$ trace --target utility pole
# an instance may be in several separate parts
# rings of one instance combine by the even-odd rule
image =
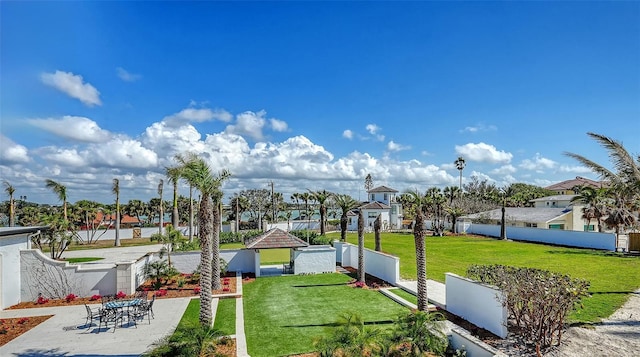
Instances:
[[[276,209],[275,205],[274,186],[274,182],[272,181],[270,182],[271,188],[272,207],[272,221],[275,225],[276,221]]]

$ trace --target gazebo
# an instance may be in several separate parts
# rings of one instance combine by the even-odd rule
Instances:
[[[246,249],[251,249],[255,251],[254,258],[256,277],[260,277],[260,249],[275,249],[290,248],[290,263],[283,265],[283,273],[301,274],[306,273],[322,273],[331,271],[335,271],[336,259],[335,249],[330,246],[311,246],[303,240],[279,228],[274,228],[258,236],[245,242]]]

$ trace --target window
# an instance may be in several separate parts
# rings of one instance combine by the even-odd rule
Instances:
[[[377,217],[379,213],[377,212],[368,212],[368,213],[367,217],[370,218],[377,218]]]
[[[595,230],[594,225],[584,225],[583,228],[584,231],[593,231]]]
[[[388,200],[388,194],[386,193],[385,192],[383,200],[386,201]]]
[[[529,222],[525,223],[525,227],[536,228],[537,228],[537,223],[527,223]]]
[[[564,224],[549,224],[549,229],[557,229],[564,230]]]
[[[370,201],[375,201],[375,194],[371,194],[370,197]]]

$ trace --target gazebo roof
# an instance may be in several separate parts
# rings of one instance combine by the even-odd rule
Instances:
[[[247,249],[259,249],[282,248],[292,248],[307,247],[308,245],[306,242],[295,236],[279,228],[274,228],[250,240],[245,245]]]

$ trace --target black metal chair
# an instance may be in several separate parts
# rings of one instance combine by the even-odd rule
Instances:
[[[109,323],[113,323],[113,333],[116,330],[118,322],[122,323],[123,317],[122,312],[118,309],[101,309],[100,319],[98,329],[99,331],[103,323],[108,330],[109,326]]]
[[[84,304],[87,314],[86,319],[85,326],[90,327],[92,324],[94,320],[99,320],[101,316],[101,311],[102,309],[98,307],[96,308],[92,308],[86,304]]]
[[[144,301],[139,304],[139,305],[135,307],[134,312],[135,318],[138,319],[144,319],[145,315],[147,316],[149,324],[150,324],[150,320],[153,318],[154,319],[153,305],[155,301],[156,298],[154,294],[152,300],[148,301]]]

